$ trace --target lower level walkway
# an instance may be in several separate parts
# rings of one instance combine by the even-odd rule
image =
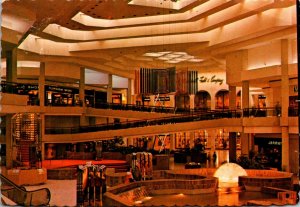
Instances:
[[[26,186],[26,190],[33,190],[41,188],[48,188],[51,192],[51,197],[50,206],[69,206],[71,207],[76,206],[76,200],[77,180],[48,180],[46,184],[34,186]],[[216,150],[218,160],[213,164],[212,160],[202,164],[202,168],[216,168],[220,166],[222,162],[228,160],[228,151],[224,150]],[[47,161],[42,164],[49,167],[48,169],[56,167],[61,164],[68,167],[70,163],[64,163],[67,161],[59,160],[50,160],[52,161]],[[170,157],[169,164],[169,168],[172,170],[181,169],[185,169],[185,163],[174,163],[174,157]],[[231,195],[226,197],[227,196],[218,197],[218,205],[229,205],[234,195]],[[103,164],[112,162],[112,160],[104,160],[100,161],[92,161],[93,164]],[[71,162],[73,165],[78,164],[85,164],[84,161],[79,162],[75,161]],[[294,184],[299,183],[299,179],[296,175],[293,179],[294,180]],[[214,199],[216,198],[211,198]]]

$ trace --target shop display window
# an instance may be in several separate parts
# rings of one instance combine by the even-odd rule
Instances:
[[[170,135],[168,134],[164,135],[156,135],[154,136],[154,140],[153,149],[157,151],[161,151],[166,149],[170,149]]]
[[[225,90],[222,90],[218,92],[215,97],[216,106],[214,107],[217,109],[228,109],[229,107],[229,91]]]
[[[229,134],[228,130],[224,129],[219,129],[217,133],[217,135],[215,139],[215,145],[216,149],[229,149]]]
[[[189,132],[177,132],[179,133],[175,133],[175,148],[190,148],[191,143],[190,142],[190,136]]]
[[[208,130],[197,130],[199,131],[195,131],[194,134],[194,144],[201,144],[204,148],[205,150],[207,147],[207,141],[209,138],[207,131]]]
[[[115,104],[122,104],[122,94],[112,94],[112,103]]]
[[[195,98],[195,109],[198,109],[207,110],[211,108],[211,98],[210,94],[206,91],[200,91],[196,93]]]

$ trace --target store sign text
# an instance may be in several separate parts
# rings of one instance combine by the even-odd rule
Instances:
[[[213,83],[217,84],[222,85],[224,81],[224,79],[216,78],[216,75],[214,75],[210,78],[205,76],[201,76],[199,80],[201,84],[202,83]]]
[[[294,91],[295,93],[298,92],[298,86],[296,86],[298,85],[294,86]]]
[[[163,97],[159,97],[155,96],[155,101],[170,101],[170,97],[169,96]]]
[[[269,141],[268,144],[271,145],[281,145],[281,142],[277,141]]]

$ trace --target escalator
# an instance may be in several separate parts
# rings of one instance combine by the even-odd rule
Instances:
[[[49,206],[50,199],[51,197],[50,190],[47,188],[43,188],[36,190],[31,191],[27,191],[24,186],[19,186],[14,183],[1,174],[0,173],[1,185],[1,204],[6,205],[12,205],[12,203],[15,203],[15,205],[20,206]]]

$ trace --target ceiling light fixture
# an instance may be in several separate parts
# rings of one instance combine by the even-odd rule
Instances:
[[[142,55],[144,56],[151,57],[155,59],[165,61],[166,63],[170,63],[174,64],[185,61],[192,62],[202,62],[203,60],[204,59],[200,59],[185,52],[180,52],[176,51],[176,52],[169,51],[166,51],[162,52],[148,52]]]
[[[187,61],[192,62],[202,62],[204,60],[202,59],[190,59]]]

